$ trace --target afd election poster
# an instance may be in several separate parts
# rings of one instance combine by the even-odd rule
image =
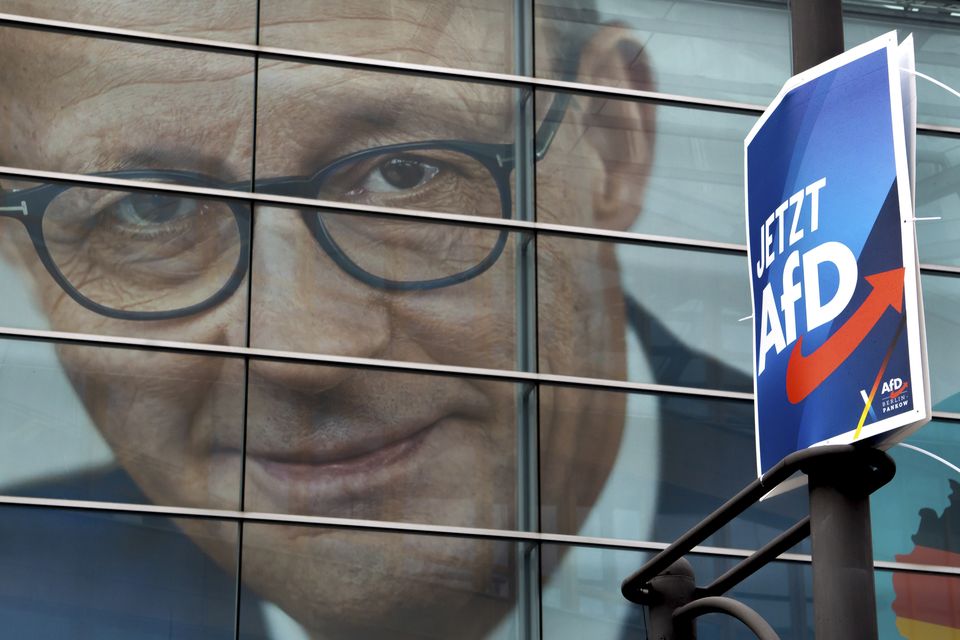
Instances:
[[[758,470],[760,476],[788,454],[816,445],[864,442],[882,447],[930,420],[930,403],[914,224],[912,175],[915,138],[915,92],[912,74],[900,70],[913,68],[912,39],[899,46],[894,32],[860,46],[790,79],[745,139],[746,218],[753,304],[755,409]]]

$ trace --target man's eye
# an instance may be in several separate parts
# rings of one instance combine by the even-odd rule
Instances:
[[[437,146],[413,150],[398,150],[387,148],[363,153],[332,165],[332,169],[324,170],[317,194],[320,200],[346,201],[367,206],[410,207],[430,211],[463,213],[473,215],[497,215],[503,196],[501,187],[492,171],[482,159],[464,151]]]
[[[197,211],[198,203],[191,198],[175,197],[165,195],[144,193],[129,195],[106,207],[102,213],[109,215],[115,219],[120,224],[128,227],[146,229],[152,226],[158,226],[174,222]]]
[[[402,156],[388,159],[376,165],[364,179],[347,195],[358,195],[362,193],[395,193],[420,187],[436,177],[440,171],[439,167],[415,158]]]

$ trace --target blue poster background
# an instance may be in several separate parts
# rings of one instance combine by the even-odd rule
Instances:
[[[748,236],[753,294],[755,332],[754,357],[759,356],[762,290],[770,282],[779,315],[783,268],[793,249],[802,254],[827,241],[838,241],[851,249],[858,262],[857,285],[852,299],[837,318],[807,333],[804,300],[796,302],[797,334],[803,336],[802,353],[808,357],[854,314],[874,288],[864,277],[903,266],[887,50],[881,49],[825,74],[787,93],[747,147]],[[761,474],[791,452],[856,429],[865,405],[860,390],[870,393],[888,350],[894,347],[883,378],[899,377],[910,384],[906,329],[902,331],[903,315],[889,306],[856,351],[805,399],[794,405],[787,399],[785,379],[787,363],[795,343],[789,343],[779,355],[774,348],[767,353],[765,369],[757,380],[758,445]],[[778,206],[796,192],[824,177],[828,183],[819,193],[819,229],[810,231],[810,201],[804,202],[800,223],[805,237],[784,251],[758,279],[755,265],[762,252],[761,226]],[[903,407],[881,414],[881,394],[878,390],[866,425],[913,409],[910,390],[902,394]],[[820,270],[821,299],[830,300],[838,287],[837,270],[825,267]],[[794,277],[800,281],[801,268]]]

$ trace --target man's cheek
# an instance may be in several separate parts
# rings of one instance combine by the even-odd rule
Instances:
[[[61,346],[58,350],[65,369],[92,420],[112,449],[118,463],[128,471],[139,488],[155,503],[196,507],[237,509],[240,484],[243,414],[243,361],[194,356],[71,346]]]
[[[538,241],[540,344],[544,370],[556,373],[594,377],[622,377],[610,356],[621,356],[624,329],[616,319],[616,308],[622,301],[614,255],[615,244],[611,243],[544,235]]]
[[[594,205],[597,197],[603,194],[607,187],[603,161],[594,148],[584,141],[582,123],[572,121],[562,124],[547,156],[537,164],[537,219],[542,222],[589,227],[603,227],[597,220]]]
[[[538,190],[537,219],[542,222],[566,225],[594,227],[598,226],[595,220],[593,203],[595,192],[592,186],[594,182],[578,172],[578,179],[571,179],[571,174],[561,166],[554,166],[552,172],[545,172],[542,176],[538,173]],[[597,175],[596,180],[602,180],[601,176]]]
[[[0,221],[0,273],[18,283],[28,294],[26,299],[14,304],[21,308],[4,308],[4,317],[8,317],[21,326],[36,324],[37,320],[31,320],[39,311],[42,315],[53,330],[90,333],[105,333],[97,328],[109,319],[90,312],[76,304],[54,280],[41,261],[31,239],[22,225],[13,220]],[[29,326],[29,328],[46,328],[42,326]]]
[[[167,441],[173,433],[182,435],[198,423],[199,411],[214,412],[223,421],[242,409],[242,361],[199,356],[119,349],[107,349],[61,344],[58,354],[71,381],[92,417],[101,427],[117,434],[117,440],[133,440],[132,435],[138,433],[155,442]],[[232,396],[238,399],[225,405],[222,400]]]
[[[49,294],[61,292],[43,266],[23,225],[13,219],[0,220],[0,271],[5,279],[16,283],[27,292],[29,300],[35,309],[46,309],[53,301]],[[7,299],[3,313],[4,317],[14,317],[18,319],[29,317],[32,310],[10,308]]]

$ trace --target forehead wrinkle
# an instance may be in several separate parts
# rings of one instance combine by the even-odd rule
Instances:
[[[202,89],[213,84],[249,76],[250,95],[252,99],[253,60],[249,59],[198,52],[151,48],[140,52],[132,49],[127,56],[112,56],[99,59],[87,65],[84,77],[77,77],[76,83],[84,87],[92,80],[100,80],[101,91],[135,85],[177,86],[195,84]],[[144,52],[148,55],[135,55]],[[211,89],[208,93],[217,93]],[[152,55],[155,51],[160,55]]]
[[[4,60],[21,60],[6,76],[6,81],[19,77],[18,89],[25,89],[38,96],[47,104],[55,104],[58,96],[69,95],[71,99],[59,105],[76,104],[80,98],[91,98],[115,88],[137,84],[148,85],[180,85],[194,82],[202,86],[253,74],[253,61],[241,57],[130,44],[107,42],[81,36],[62,36],[51,34],[18,34],[7,43],[0,44]]]
[[[82,110],[99,111],[104,106],[97,103],[103,101],[111,107],[111,113],[117,112],[114,108],[121,102],[127,102],[126,106],[145,101],[158,108],[152,110],[153,114],[164,115],[188,111],[195,112],[198,106],[202,107],[213,101],[223,101],[222,94],[212,89],[211,83],[230,80],[230,78],[224,78],[216,81],[207,79],[202,81],[187,79],[140,80],[132,78],[126,81],[115,79],[99,86],[94,86],[84,83],[79,83],[82,87],[90,89],[85,94],[73,96],[67,100],[56,105],[61,110]],[[158,101],[158,96],[169,92],[171,87],[194,86],[205,89],[202,95],[191,94],[189,102],[180,100]],[[122,122],[114,120],[107,124],[112,127],[118,127]],[[143,118],[144,113],[140,111],[134,114],[138,120]],[[87,125],[92,124],[86,120]]]
[[[243,147],[249,148],[249,143],[237,147],[237,135],[249,135],[252,112],[252,101],[224,101],[216,86],[201,85],[205,94],[167,103],[157,100],[158,93],[167,92],[173,84],[194,85],[192,80],[176,82],[154,82],[115,84],[105,89],[97,87],[90,92],[59,104],[47,129],[45,153],[57,164],[65,163],[77,171],[116,169],[128,155],[156,145],[176,146],[183,149],[185,158],[175,164],[193,160],[205,167],[207,163],[199,162],[194,156],[205,152],[209,155],[244,155]],[[205,108],[216,113],[215,118],[197,117]],[[225,178],[232,174],[217,169],[217,177]],[[236,175],[245,176],[249,171],[245,168]],[[134,117],[115,117],[116,113]]]
[[[281,82],[269,81],[268,87],[274,91],[268,105],[262,106],[260,113],[269,127],[293,127],[292,123],[323,123],[327,125],[316,138],[327,136],[328,141],[367,137],[384,138],[383,143],[436,138],[483,138],[508,130],[512,117],[512,102],[506,99],[490,100],[509,96],[508,90],[494,89],[493,95],[481,95],[491,87],[476,84],[443,82],[368,73],[362,76],[344,74],[329,82],[309,82],[305,91],[296,91],[291,75],[287,77],[288,87],[284,88]],[[378,76],[385,78],[387,82],[371,82]],[[261,87],[260,96],[267,95],[266,87]],[[300,138],[290,133],[290,139]],[[387,134],[398,139],[386,139]],[[296,94],[288,98],[287,92]]]
[[[62,0],[42,2],[35,0],[5,0],[3,11],[27,16],[96,25],[189,36],[199,36],[220,39],[216,34],[246,32],[248,37],[253,35],[254,25],[254,11],[238,11],[236,0],[205,0],[201,3],[194,0],[165,0],[161,2],[148,2],[133,0]]]
[[[479,64],[484,68],[501,69],[502,65],[481,63],[476,54],[503,56],[501,47],[489,46],[491,30],[499,34],[506,25],[500,17],[502,13],[449,2],[393,2],[362,0],[324,11],[324,16],[312,16],[302,3],[271,4],[261,17],[263,43],[358,56],[400,60],[443,66],[471,66]]]

